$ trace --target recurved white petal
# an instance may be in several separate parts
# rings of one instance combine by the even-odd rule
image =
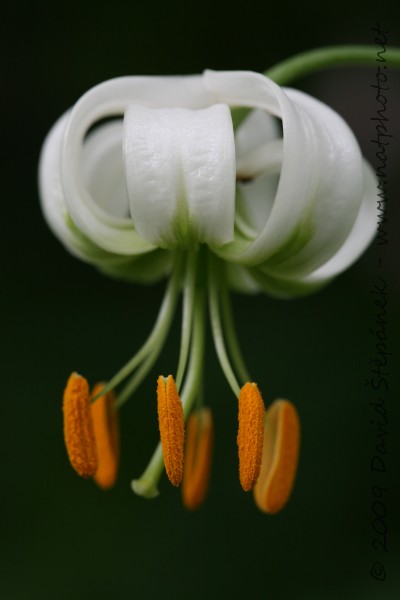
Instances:
[[[235,153],[232,120],[227,105],[219,104],[200,110],[192,110],[181,108],[153,109],[137,105],[130,106],[125,113],[124,126],[124,158],[126,179],[131,215],[135,228],[141,237],[153,245],[166,248],[181,247],[196,247],[200,242],[218,247],[233,240],[235,200]]]
[[[140,282],[151,282],[161,278],[167,273],[171,265],[170,253],[161,250],[157,250],[144,254],[129,256],[107,251],[97,245],[78,229],[68,213],[61,180],[61,150],[64,133],[69,113],[65,113],[55,124],[50,131],[43,145],[39,165],[39,194],[43,212],[49,227],[71,254],[86,262],[93,264],[102,271],[113,277]],[[128,203],[125,189],[122,156],[122,123],[108,123],[91,132],[84,144],[81,167],[83,182],[106,212],[116,211],[122,214],[128,210]],[[117,199],[117,205],[108,202],[113,199]]]
[[[250,240],[244,251],[242,241],[239,247],[235,242],[217,251],[223,258],[249,265],[268,264],[271,272],[278,276],[293,277],[302,277],[312,272],[333,256],[342,245],[349,234],[357,216],[363,193],[363,172],[361,154],[354,136],[342,118],[324,104],[298,91],[281,88],[265,77],[255,73],[231,72],[225,73],[205,72],[205,84],[220,100],[230,104],[260,108],[282,118],[283,136],[283,156],[279,182],[272,208],[254,240]]]
[[[377,194],[377,182],[373,171],[370,165],[365,160],[363,165],[364,171],[364,184],[363,199],[355,222],[349,235],[341,247],[335,255],[323,265],[307,277],[306,280],[312,283],[331,279],[350,267],[363,253],[371,243],[377,232],[378,215]]]
[[[245,269],[247,278],[235,268],[230,270],[230,284],[233,288],[237,287],[242,290],[250,292],[252,289],[251,285],[252,281],[270,295],[283,298],[287,298],[311,294],[327,284],[336,276],[348,268],[362,255],[373,239],[376,233],[378,219],[376,178],[369,164],[364,160],[364,184],[363,199],[356,220],[350,233],[341,247],[325,264],[306,276],[294,277],[279,276],[269,268],[268,261],[262,265]],[[236,275],[239,281],[236,287],[235,280]],[[247,283],[246,287],[242,284],[243,280]]]
[[[68,249],[71,253],[80,258],[84,259],[84,253],[80,243],[80,238],[67,226],[68,218],[68,214],[61,182],[61,165],[60,160],[63,137],[67,121],[69,116],[69,111],[58,119],[46,137],[41,152],[39,163],[39,195],[44,216],[50,228],[53,232]]]
[[[122,116],[129,104],[136,103],[152,107],[165,107],[182,106],[195,109],[207,106],[213,101],[213,96],[205,88],[201,76],[187,77],[124,77],[108,81],[89,90],[73,107],[65,129],[61,160],[61,176],[65,199],[69,213],[78,227],[91,240],[104,249],[121,254],[132,255],[152,250],[153,246],[138,235],[131,218],[121,218],[102,208],[84,184],[81,170],[83,146],[86,134],[95,123],[105,118]]]

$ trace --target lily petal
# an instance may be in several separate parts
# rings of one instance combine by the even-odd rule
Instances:
[[[79,247],[79,242],[73,232],[68,228],[67,223],[68,212],[65,202],[60,176],[60,152],[65,129],[69,116],[69,111],[58,119],[48,134],[42,148],[39,163],[39,194],[42,210],[48,225],[53,232],[68,249],[71,253],[80,258],[83,258],[82,254]]]
[[[307,276],[295,278],[287,277],[280,277],[269,271],[268,264],[250,268],[241,267],[232,264],[228,270],[230,286],[234,289],[250,293],[257,289],[261,289],[270,295],[283,298],[308,295],[328,284],[332,279],[351,266],[367,248],[375,236],[378,218],[376,196],[376,180],[372,169],[368,163],[364,160],[364,188],[363,201],[350,234],[336,254],[322,266]],[[238,285],[234,284],[238,277]]]
[[[306,280],[310,282],[321,282],[325,280],[329,280],[342,272],[352,265],[363,253],[372,241],[376,234],[378,221],[377,190],[377,184],[374,172],[368,163],[364,160],[364,187],[363,200],[356,219],[350,234],[336,254],[327,262],[321,267],[309,275]]]
[[[152,250],[154,247],[138,235],[131,220],[114,217],[100,207],[84,185],[81,172],[82,148],[87,131],[97,122],[104,118],[123,115],[128,106],[133,103],[156,107],[167,107],[182,106],[195,109],[209,106],[213,101],[213,95],[206,91],[200,76],[187,77],[124,77],[108,81],[89,90],[73,107],[64,133],[61,157],[61,179],[68,210],[73,220],[82,232],[99,246],[107,250],[121,254],[131,255]]]
[[[233,240],[235,201],[235,152],[232,121],[227,105],[218,104],[202,110],[174,109],[154,109],[133,105],[126,111],[124,123],[124,156],[126,180],[132,219],[136,229],[143,239],[156,246],[167,248],[179,247],[196,247],[201,243],[219,246]]]
[[[283,135],[283,159],[279,183],[273,207],[258,236],[243,251],[242,243],[239,249],[234,242],[216,252],[225,259],[253,266],[267,262],[277,276],[295,277],[307,275],[323,264],[337,252],[351,231],[361,203],[363,191],[363,171],[361,154],[354,136],[342,118],[324,104],[300,92],[288,89],[284,90],[262,75],[246,72],[217,73],[207,71],[205,75],[205,84],[220,100],[230,104],[261,108],[282,119]]]
[[[147,253],[128,256],[107,251],[97,245],[78,229],[68,212],[61,180],[60,154],[66,125],[69,117],[69,111],[57,121],[49,133],[42,148],[39,166],[39,187],[42,209],[46,220],[50,228],[71,254],[84,261],[94,265],[108,275],[132,281],[145,282],[153,282],[163,277],[171,269],[171,254],[161,250],[153,250]],[[122,136],[115,149],[121,156],[120,166],[109,142],[116,138],[117,129],[121,130],[121,124],[111,123],[98,128],[90,134],[83,150],[82,175],[85,184],[92,193],[98,192],[97,200],[104,203],[104,208],[111,209],[105,205],[109,196],[105,192],[112,182],[120,186],[119,174],[121,171],[123,183]],[[111,170],[104,168],[107,161],[113,165],[115,178],[111,177]],[[124,192],[120,190],[121,200],[118,210],[122,210]]]

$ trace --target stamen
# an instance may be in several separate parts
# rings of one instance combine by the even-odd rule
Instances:
[[[262,397],[256,383],[247,383],[240,389],[239,400],[239,427],[237,439],[239,454],[239,469],[240,483],[245,491],[250,491],[256,483],[260,472],[263,445],[264,425],[264,415],[265,411]]]
[[[300,425],[297,411],[293,404],[286,400],[276,400],[267,411],[265,418],[264,443],[261,470],[258,482],[254,489],[254,496],[257,506],[264,512],[271,514],[279,512],[289,499],[293,486],[297,469],[300,440]]]
[[[95,440],[93,424],[89,399],[89,387],[86,379],[76,373],[72,373],[68,380],[64,393],[63,404],[64,426],[64,438],[70,463],[77,473],[83,477],[89,478],[95,475],[98,467],[98,459]]]
[[[119,460],[119,431],[118,412],[115,406],[115,396],[113,392],[108,393],[100,396],[95,402],[91,404],[91,408],[98,458],[98,469],[94,477],[97,484],[103,489],[107,489],[113,486],[116,480]],[[92,391],[92,397],[98,396],[102,391],[105,384],[97,384]]]
[[[194,401],[198,395],[198,392],[201,381],[204,353],[205,334],[204,329],[204,293],[200,289],[196,294],[194,314],[193,334],[191,340],[190,359],[181,395],[184,417],[189,414]],[[158,482],[164,467],[163,455],[160,442],[155,450],[151,459],[144,472],[138,479],[134,479],[131,484],[133,491],[137,494],[149,498],[155,498],[158,494]]]
[[[207,492],[209,479],[213,439],[213,423],[211,410],[208,408],[203,408],[193,411],[188,420],[185,450],[185,456],[182,487],[183,504],[188,510],[193,510],[199,507],[203,502]]]
[[[173,485],[179,486],[182,478],[183,466],[184,428],[184,418],[182,404],[176,388],[175,382],[171,374],[166,378],[159,376],[157,384],[158,412],[159,426],[164,462],[168,478]]]

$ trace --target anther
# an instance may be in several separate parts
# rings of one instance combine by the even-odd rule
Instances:
[[[245,491],[250,491],[256,483],[260,472],[262,452],[264,428],[264,416],[265,410],[263,400],[260,391],[255,383],[247,383],[240,389],[239,400],[239,416],[238,414],[239,426],[237,440],[239,456],[239,471],[240,483]]]
[[[96,401],[91,404],[91,410],[96,444],[98,456],[98,468],[94,478],[97,484],[103,489],[107,489],[113,486],[117,477],[119,458],[119,429],[118,412],[114,405],[115,403],[115,394],[111,391],[106,394],[99,397]],[[92,399],[100,394],[105,384],[97,384],[92,391]]]
[[[208,488],[213,441],[213,422],[211,410],[205,407],[192,412],[188,420],[186,437],[184,466],[182,488],[182,497],[184,506],[191,510],[198,508],[203,502],[207,492]]]
[[[63,404],[64,428],[64,438],[69,459],[72,466],[78,474],[85,478],[89,478],[95,475],[98,467],[98,459],[94,434],[93,424],[89,400],[89,388],[87,380],[76,373],[72,373],[68,380],[64,393]]]
[[[164,463],[167,475],[171,483],[175,486],[179,486],[182,480],[183,466],[184,438],[184,418],[182,404],[172,374],[166,378],[159,376],[157,384],[158,416],[161,441]]]
[[[262,462],[260,475],[257,484],[254,489],[255,502],[261,511],[271,514],[279,512],[289,499],[293,486],[297,469],[300,441],[300,425],[297,411],[293,404],[286,400],[276,400],[266,412]]]

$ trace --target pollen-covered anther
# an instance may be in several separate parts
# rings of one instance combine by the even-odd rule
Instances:
[[[91,404],[91,410],[96,444],[98,456],[98,468],[94,477],[95,481],[101,488],[106,489],[112,487],[115,483],[117,476],[119,460],[119,427],[118,412],[115,406],[115,395],[112,390],[106,394],[99,397]],[[91,397],[94,398],[99,395],[104,387],[104,383],[99,383],[93,388]]]
[[[182,488],[182,497],[184,506],[189,510],[193,510],[199,507],[204,501],[208,488],[214,432],[212,415],[211,410],[206,406],[191,413],[188,422],[187,427]]]
[[[179,486],[181,482],[183,473],[184,437],[184,418],[182,404],[172,374],[166,378],[159,376],[157,384],[158,416],[161,442],[164,462],[167,475],[171,483],[175,486]]]
[[[98,458],[94,433],[93,423],[89,399],[89,388],[87,380],[83,377],[76,373],[72,373],[68,380],[64,393],[63,402],[64,430],[64,438],[67,451],[70,462],[75,471],[83,477],[89,478],[95,475],[98,467]]]
[[[300,424],[297,411],[293,404],[286,400],[276,400],[267,411],[265,419],[264,441],[261,471],[257,484],[254,489],[254,497],[258,508],[264,512],[271,514],[279,512],[287,502],[292,490],[297,470],[300,442]]]
[[[257,384],[248,382],[241,388],[239,396],[239,412],[238,416],[239,424],[237,439],[239,458],[239,475],[242,488],[246,491],[250,491],[256,483],[260,472],[263,443],[264,427],[264,416],[265,410],[263,400]]]

